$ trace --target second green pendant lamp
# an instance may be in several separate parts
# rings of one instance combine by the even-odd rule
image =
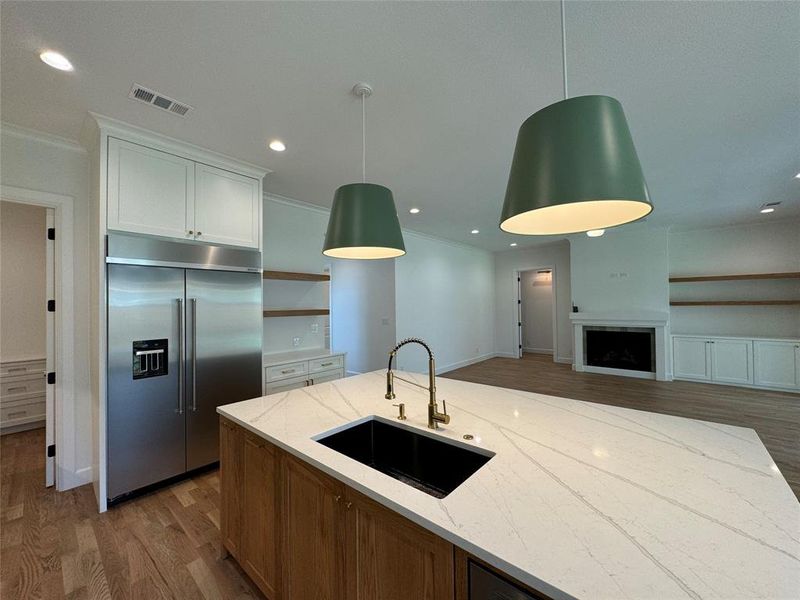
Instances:
[[[368,84],[360,83],[353,88],[353,93],[361,97],[362,103],[362,182],[343,185],[336,190],[330,216],[323,250],[323,254],[329,257],[351,259],[379,259],[400,257],[406,253],[398,217],[391,190],[381,185],[366,182],[366,125],[365,100],[372,93],[372,89]]]
[[[643,218],[653,210],[645,180],[621,104],[614,98],[598,95],[569,98],[567,85],[565,3],[561,0],[561,10],[564,99],[537,112],[527,119],[520,128],[510,173],[501,219],[500,228],[510,233],[530,235],[566,234],[613,227]]]

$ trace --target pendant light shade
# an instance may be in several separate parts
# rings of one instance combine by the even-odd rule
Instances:
[[[397,257],[406,254],[399,221],[391,190],[383,186],[370,183],[354,183],[341,186],[336,190],[323,249],[323,255],[337,258],[358,259],[380,259]]]
[[[373,90],[367,83],[357,83],[353,89],[353,93],[361,98],[362,103],[362,182],[343,185],[336,190],[331,211],[322,254],[330,257],[348,259],[383,259],[399,257],[406,253],[399,221],[391,190],[381,185],[366,182],[366,124],[365,99],[371,95]]]
[[[511,233],[531,235],[566,234],[613,227],[645,217],[653,210],[645,180],[621,104],[615,99],[607,96],[593,95],[570,98],[551,105],[535,113],[524,122],[519,131],[501,217],[500,229]]]

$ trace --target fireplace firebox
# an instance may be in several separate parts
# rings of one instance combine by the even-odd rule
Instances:
[[[655,357],[655,332],[654,328],[589,326],[583,326],[584,345],[584,364],[588,366],[656,373]]]

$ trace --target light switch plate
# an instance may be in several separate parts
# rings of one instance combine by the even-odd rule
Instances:
[[[299,337],[293,337],[292,342],[293,347],[297,347],[299,346],[301,342],[301,338]]]

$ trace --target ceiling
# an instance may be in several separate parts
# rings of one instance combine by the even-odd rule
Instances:
[[[393,189],[403,227],[493,250],[505,250],[513,240],[521,247],[553,239],[521,237],[500,232],[498,224],[517,128],[527,116],[562,97],[560,9],[555,2],[3,2],[0,59],[2,121],[77,140],[87,111],[94,111],[273,169],[265,181],[266,191],[327,207],[337,186],[360,180],[360,101],[349,93],[356,81],[370,82],[376,92],[367,102],[367,179]],[[648,223],[683,228],[800,217],[800,104],[800,2],[582,2],[566,2],[569,95],[607,94],[618,98],[624,106],[656,207]],[[184,119],[126,98],[134,81],[195,107]],[[43,47],[62,51],[75,65],[74,73],[57,72],[37,60]],[[773,215],[759,215],[758,206],[775,200],[784,203]],[[272,138],[285,140],[288,150],[278,155],[265,147]],[[423,209],[417,216],[407,213],[412,205]]]

